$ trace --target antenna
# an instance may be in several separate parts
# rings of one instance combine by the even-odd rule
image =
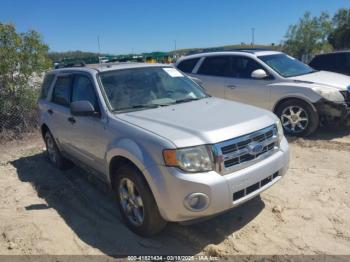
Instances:
[[[252,32],[252,47],[254,47],[254,43],[255,39],[254,40],[255,36],[255,28],[253,28],[255,27],[251,28]]]

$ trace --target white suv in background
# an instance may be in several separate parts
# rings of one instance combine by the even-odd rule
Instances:
[[[204,53],[182,57],[175,64],[177,68],[198,80],[206,91],[211,95],[257,106],[273,111],[279,117],[286,132],[291,135],[305,136],[315,132],[320,122],[324,124],[349,125],[350,87],[350,77],[340,74],[323,71],[317,71],[297,60],[281,52],[252,49],[237,51]]]

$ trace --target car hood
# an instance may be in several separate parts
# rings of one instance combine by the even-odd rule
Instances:
[[[168,139],[177,147],[185,147],[206,144],[213,144],[256,131],[273,124],[277,121],[277,117],[272,113],[262,109],[247,105],[217,98],[210,97],[205,99],[152,109],[117,114],[116,117]]]
[[[294,77],[290,77],[289,79],[300,81],[312,82],[313,83],[319,85],[336,88],[337,89],[341,91],[342,90],[346,90],[350,85],[350,76],[348,76],[341,74],[332,72],[324,71],[318,71],[313,73]]]

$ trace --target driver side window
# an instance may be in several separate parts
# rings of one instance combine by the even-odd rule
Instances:
[[[257,62],[254,60],[248,57],[240,56],[232,56],[232,71],[233,77],[238,78],[242,78],[249,79],[253,78],[251,76],[252,72],[258,69],[262,69],[265,70],[262,65]]]
[[[99,107],[97,97],[95,92],[94,87],[90,79],[87,77],[83,75],[76,75],[74,79],[74,81],[72,93],[72,102],[81,101],[86,100],[84,101],[89,101],[93,106],[95,110],[95,111],[99,111]]]

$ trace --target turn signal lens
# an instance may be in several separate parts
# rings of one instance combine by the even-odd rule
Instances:
[[[164,160],[166,165],[169,166],[177,166],[176,150],[172,150],[168,149],[170,150],[164,150],[163,153]]]

